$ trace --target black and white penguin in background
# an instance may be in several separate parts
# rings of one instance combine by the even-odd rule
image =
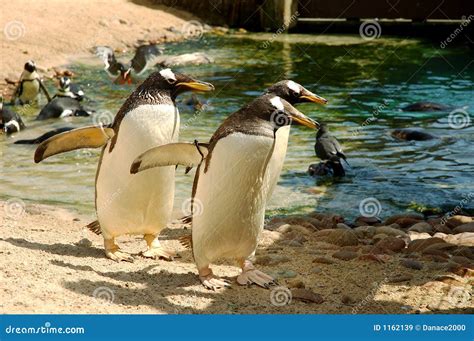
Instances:
[[[82,101],[85,95],[83,90],[76,84],[71,82],[70,78],[65,76],[59,78],[58,91],[53,97],[53,98],[60,97],[67,97],[75,99],[79,101]]]
[[[192,236],[191,243],[194,257],[202,284],[207,288],[213,290],[230,285],[228,282],[215,276],[210,268],[210,264],[223,258],[235,260],[242,271],[236,280],[240,285],[256,284],[265,288],[275,283],[272,277],[256,269],[250,260],[255,253],[259,236],[263,229],[266,204],[281,171],[286,152],[287,141],[279,141],[288,138],[287,134],[279,135],[278,131],[293,123],[301,124],[312,129],[318,128],[318,123],[304,115],[283,99],[270,92],[259,97],[225,119],[213,135],[209,143],[175,143],[154,148],[138,156],[129,169],[131,173],[146,174],[152,168],[171,165],[182,165],[188,168],[197,166],[192,193]]]
[[[45,95],[48,101],[48,102],[52,100],[40,77],[37,71],[35,61],[30,60],[25,63],[23,72],[20,77],[19,83],[16,89],[12,98],[12,104],[15,104],[17,98],[20,104],[29,104],[36,101],[38,94],[42,91]]]
[[[180,118],[175,102],[177,96],[188,91],[210,91],[215,89],[211,84],[195,80],[186,75],[172,72],[169,68],[153,73],[132,93],[122,106],[110,127],[86,127],[59,134],[40,144],[35,152],[35,163],[55,154],[81,148],[93,148],[102,147],[96,178],[96,208],[98,220],[88,225],[89,229],[103,235],[106,256],[116,261],[133,261],[133,256],[121,251],[115,241],[116,237],[126,234],[139,234],[143,236],[149,248],[142,253],[143,257],[173,259],[174,252],[165,249],[160,245],[159,235],[171,218],[174,198],[174,189],[175,167],[160,168],[137,176],[130,174],[129,168],[135,157],[153,147],[178,141]]]
[[[0,96],[0,128],[2,132],[8,135],[17,132],[26,128],[26,127],[19,114],[9,109],[3,102],[3,97]]]

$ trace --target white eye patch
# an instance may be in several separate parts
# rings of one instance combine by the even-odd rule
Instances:
[[[290,80],[290,81],[287,82],[287,86],[296,93],[300,93],[300,88],[297,83],[294,83],[296,82]]]
[[[166,68],[168,69],[164,69],[159,72],[162,76],[168,80],[176,80],[176,76],[175,75],[171,70],[172,69]]]
[[[271,97],[270,101],[273,106],[278,110],[284,111],[284,106],[282,102],[281,101],[280,97],[276,96],[272,98]]]

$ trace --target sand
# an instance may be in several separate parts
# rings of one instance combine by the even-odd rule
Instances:
[[[17,80],[23,68],[24,63],[29,59],[35,60],[40,71],[46,72],[50,68],[67,64],[71,60],[83,54],[90,54],[90,50],[93,46],[106,45],[119,49],[126,49],[136,44],[138,40],[151,41],[176,40],[176,34],[165,29],[173,26],[179,30],[189,20],[193,18],[190,14],[163,6],[153,6],[143,0],[77,0],[73,1],[53,0],[17,0],[13,1],[1,0],[0,5],[0,27],[3,31],[0,35],[0,43],[2,54],[0,61],[0,89],[5,89],[5,77]]]
[[[18,200],[0,204],[0,265],[1,269],[0,292],[3,313],[168,313],[277,313],[440,313],[474,312],[472,298],[468,295],[472,287],[472,277],[460,276],[446,271],[446,264],[421,259],[423,270],[410,269],[400,265],[403,254],[383,255],[384,262],[356,259],[346,261],[332,257],[335,252],[358,247],[342,247],[321,241],[315,232],[305,230],[278,240],[283,234],[265,229],[257,251],[258,266],[261,270],[279,277],[279,287],[268,290],[256,286],[242,287],[234,281],[240,270],[229,262],[214,266],[215,273],[232,281],[232,287],[214,292],[207,290],[200,285],[190,251],[179,244],[177,238],[190,232],[177,222],[163,232],[162,241],[168,247],[178,250],[181,257],[171,262],[141,258],[138,253],[145,249],[145,242],[138,237],[126,236],[119,238],[119,243],[123,249],[136,255],[133,263],[117,263],[104,257],[101,238],[83,227],[95,217],[84,217],[64,209],[27,203]],[[316,295],[316,302],[303,302],[294,297],[290,302],[288,297],[299,295],[294,288],[304,288]],[[276,264],[268,264],[264,258],[277,259]],[[329,259],[331,264],[321,263],[320,258]]]

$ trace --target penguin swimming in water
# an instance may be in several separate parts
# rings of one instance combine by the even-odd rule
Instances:
[[[116,261],[133,261],[133,257],[119,249],[115,242],[115,237],[126,234],[142,234],[149,248],[142,253],[143,257],[173,259],[174,253],[163,248],[158,238],[160,232],[170,220],[173,206],[175,167],[161,168],[135,176],[130,174],[129,167],[136,156],[153,147],[177,141],[179,132],[180,122],[179,112],[175,104],[176,97],[185,91],[210,91],[215,89],[211,84],[195,80],[186,75],[172,72],[169,68],[153,73],[132,93],[119,110],[111,126],[107,127],[87,127],[56,135],[39,145],[35,153],[35,163],[55,154],[81,148],[91,148],[103,147],[96,175],[96,208],[98,220],[88,225],[89,229],[103,235],[106,256]]]
[[[40,91],[43,91],[49,103],[52,100],[47,90],[43,84],[39,75],[37,72],[35,61],[30,60],[25,63],[23,72],[21,74],[19,83],[16,89],[12,99],[12,103],[14,104],[16,99],[19,99],[20,104],[28,104],[35,101]]]
[[[56,97],[43,107],[40,112],[36,118],[36,120],[44,120],[54,118],[62,118],[72,116],[83,116],[85,117],[90,116],[90,113],[80,104],[78,100],[73,98],[67,97]]]
[[[3,97],[0,96],[0,128],[4,133],[8,135],[17,132],[26,128],[26,127],[19,114],[15,112],[4,106]]]
[[[192,143],[175,143],[153,148],[137,157],[130,169],[131,173],[147,174],[151,168],[172,165],[197,166],[192,193],[192,250],[202,284],[207,288],[213,290],[230,285],[226,281],[214,276],[209,265],[220,258],[234,259],[243,271],[237,278],[237,282],[242,285],[254,283],[265,288],[274,283],[274,278],[254,268],[249,258],[255,254],[259,235],[263,229],[265,209],[272,187],[279,175],[284,158],[287,149],[280,147],[287,144],[279,141],[278,130],[294,122],[316,129],[318,124],[300,112],[285,100],[273,94],[264,94],[228,117],[219,127],[208,144]],[[278,160],[282,164],[272,163],[272,159]]]
[[[71,82],[69,77],[63,76],[64,77],[60,77],[59,82],[58,92],[53,96],[53,99],[59,97],[66,97],[75,99],[79,101],[82,101],[85,95],[83,90],[76,84],[72,83]]]
[[[341,177],[345,176],[345,172],[344,168],[341,163],[341,159],[347,163],[346,156],[343,151],[341,146],[337,139],[329,133],[329,127],[324,123],[322,123],[316,135],[316,142],[314,147],[317,157],[327,164],[332,171],[335,177]]]
[[[113,49],[107,46],[99,46],[95,48],[95,53],[101,58],[105,65],[104,70],[112,77],[117,77],[114,82],[118,84],[132,84],[131,70],[138,76],[144,73],[151,65],[155,64],[155,58],[163,53],[163,49],[153,44],[149,45],[142,45],[137,48],[134,56],[130,62],[130,66],[127,66],[122,63],[117,61]]]

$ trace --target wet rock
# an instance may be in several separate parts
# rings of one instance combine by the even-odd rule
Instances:
[[[304,289],[305,287],[304,282],[298,279],[293,279],[295,280],[290,280],[288,283],[288,288],[295,288]]]
[[[389,284],[390,283],[398,283],[410,281],[412,278],[413,280],[413,275],[409,274],[396,274],[392,276],[388,279]]]
[[[405,248],[406,244],[404,240],[400,238],[394,237],[388,237],[381,240],[375,244],[375,246],[381,249],[386,249],[395,252],[399,252],[403,249]]]
[[[433,228],[429,223],[425,222],[420,222],[411,226],[408,230],[409,231],[413,231],[421,233],[429,233],[433,232]]]
[[[357,252],[341,250],[333,254],[332,257],[342,260],[347,261],[357,258],[358,256]]]
[[[431,238],[431,235],[427,233],[421,232],[423,233],[413,231],[409,231],[408,234],[408,236],[411,241],[421,239],[426,239]]]
[[[376,234],[385,234],[389,236],[394,236],[407,237],[408,235],[404,232],[396,228],[394,228],[390,226],[380,226],[376,227]]]
[[[334,264],[334,261],[328,258],[324,257],[317,257],[311,262],[315,263],[326,264]]]
[[[275,265],[286,262],[290,261],[290,258],[286,256],[282,255],[275,254],[271,254],[269,255],[265,255],[257,257],[256,264],[267,266],[270,265]]]
[[[313,303],[320,304],[324,302],[324,301],[323,297],[319,294],[315,293],[311,290],[307,289],[294,289],[292,290],[291,291],[292,295],[292,299],[299,300],[308,303]]]
[[[421,262],[411,259],[405,259],[401,260],[400,264],[407,268],[418,270],[420,270],[423,268],[423,264]]]
[[[455,234],[467,232],[474,232],[474,224],[472,221],[471,223],[463,224],[456,227],[452,230]]]
[[[474,220],[472,217],[459,215],[457,215],[450,217],[446,222],[446,223],[450,228],[454,228],[460,225],[470,223],[474,221]]]
[[[333,229],[331,230],[322,230],[315,233],[314,234],[317,238],[322,240],[328,243],[337,245],[341,246],[356,245],[358,244],[358,239],[356,234],[352,230],[338,229]]]
[[[363,226],[369,226],[381,223],[381,219],[377,217],[368,217],[360,216],[358,217],[357,217],[354,223],[354,225],[358,227]]]
[[[359,238],[371,238],[375,235],[375,231],[377,229],[373,226],[361,226],[353,229],[353,230]]]
[[[408,252],[420,252],[424,250],[426,248],[430,246],[438,243],[442,243],[444,244],[446,243],[443,239],[439,238],[432,237],[432,238],[414,240],[409,243],[407,249]]]
[[[397,220],[403,219],[408,218],[406,219],[411,219],[420,221],[424,220],[424,216],[421,214],[414,213],[411,213],[407,214],[402,214],[394,215],[388,218],[384,221],[384,225],[390,225],[397,222]]]
[[[401,227],[401,228],[406,229],[418,223],[423,222],[423,219],[417,219],[408,217],[405,217],[398,219],[394,222],[397,224]]]

